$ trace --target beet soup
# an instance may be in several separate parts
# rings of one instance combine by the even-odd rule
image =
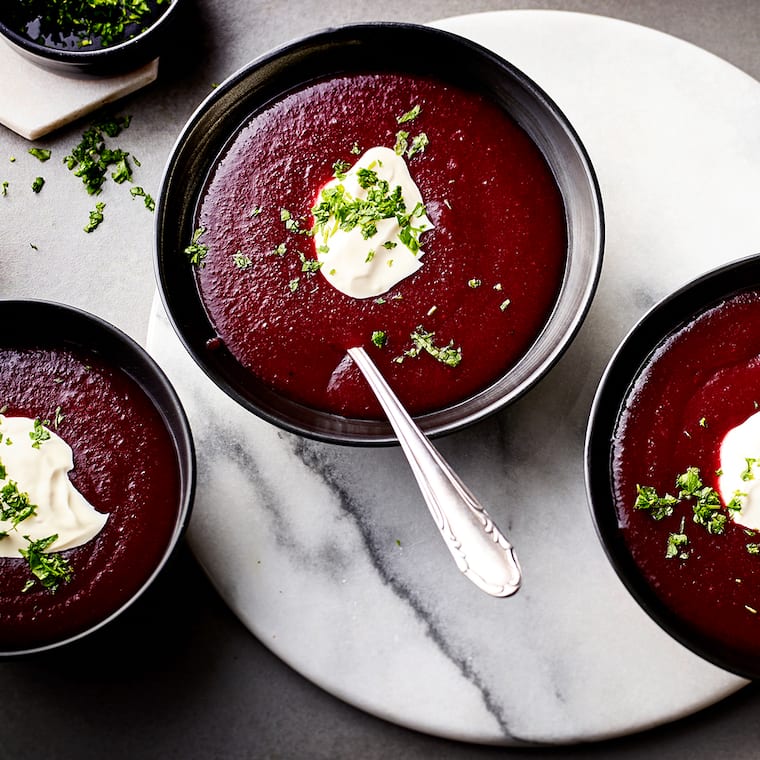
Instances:
[[[194,239],[185,251],[194,265],[200,297],[219,338],[241,365],[278,393],[313,408],[353,418],[383,419],[381,409],[345,350],[363,345],[409,411],[416,415],[437,410],[479,393],[521,359],[543,328],[557,298],[566,266],[567,244],[565,210],[558,186],[540,150],[510,117],[484,97],[427,77],[386,73],[339,76],[310,84],[277,100],[244,124],[229,142],[208,178],[197,208]],[[395,216],[409,215],[413,229],[424,214],[431,224],[413,243],[425,250],[418,270],[372,297],[353,297],[335,288],[327,278],[335,269],[319,260],[321,244],[314,233],[326,184],[341,179],[363,153],[378,148],[391,149],[402,159],[422,200],[418,216],[410,206]],[[384,249],[358,251],[362,263]]]
[[[160,563],[175,533],[180,507],[180,479],[177,457],[171,436],[154,404],[134,379],[93,351],[63,347],[0,347],[0,461],[9,465],[0,465],[0,479],[5,478],[1,505],[6,518],[18,496],[9,460],[12,450],[31,445],[28,436],[8,436],[11,424],[25,418],[35,420],[33,436],[40,456],[45,455],[54,438],[61,438],[71,449],[73,468],[68,474],[69,482],[100,515],[106,515],[103,526],[90,541],[61,552],[50,546],[50,557],[66,571],[49,587],[33,573],[32,557],[0,556],[0,650],[13,651],[37,648],[78,635],[117,612],[145,584]],[[28,532],[26,519],[7,531],[15,539]],[[36,511],[49,508],[41,502]]]
[[[612,480],[618,522],[625,542],[636,564],[660,600],[698,635],[736,654],[757,659],[760,649],[760,524],[755,483],[760,483],[760,417],[756,416],[760,407],[760,291],[750,290],[736,294],[703,312],[669,336],[656,348],[630,389],[619,416],[612,444]]]

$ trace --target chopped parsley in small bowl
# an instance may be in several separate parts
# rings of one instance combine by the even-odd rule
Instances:
[[[78,76],[114,75],[139,68],[158,56],[162,44],[183,0],[5,0],[0,6],[0,33],[15,50],[41,67],[63,74]]]

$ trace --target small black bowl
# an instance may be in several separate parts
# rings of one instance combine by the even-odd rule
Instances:
[[[646,613],[665,631],[690,650],[709,662],[745,678],[760,678],[760,642],[755,655],[733,648],[730,642],[718,641],[683,619],[668,606],[645,577],[625,541],[615,504],[612,447],[622,411],[633,385],[655,352],[667,338],[701,314],[735,294],[760,288],[760,256],[753,255],[719,267],[693,280],[662,300],[647,312],[628,333],[611,358],[603,374],[594,399],[587,428],[585,447],[585,479],[589,506],[597,534],[610,563],[626,588]]]
[[[18,0],[5,0],[0,6],[0,34],[20,55],[43,68],[56,73],[79,78],[87,78],[118,75],[137,69],[156,58],[170,38],[176,19],[185,0],[167,0],[159,6],[154,0],[148,0],[151,11],[141,26],[134,24],[128,28],[124,38],[105,46],[96,39],[92,45],[77,47],[75,43],[55,45],[50,41],[52,34],[47,32],[47,37],[32,38],[26,31],[26,22],[17,20],[24,17],[19,7]]]
[[[595,291],[602,262],[604,230],[601,196],[593,167],[575,130],[553,101],[528,77],[495,53],[458,35],[420,25],[382,22],[347,25],[321,31],[272,51],[239,70],[214,90],[189,119],[171,152],[158,195],[156,210],[156,273],[163,304],[177,334],[192,357],[214,383],[245,408],[286,430],[329,442],[362,445],[391,443],[396,440],[387,421],[351,419],[303,406],[272,391],[243,368],[226,349],[208,351],[216,333],[200,297],[193,272],[183,252],[193,235],[196,209],[207,180],[225,146],[247,121],[275,100],[304,85],[328,77],[354,73],[395,72],[429,76],[489,98],[521,126],[543,154],[554,175],[565,205],[568,248],[563,282],[553,310],[541,334],[516,365],[486,389],[458,404],[417,417],[418,425],[429,435],[447,434],[479,420],[523,395],[553,366],[580,328]]]
[[[175,517],[167,517],[161,538],[150,551],[151,559],[142,564],[139,572],[132,569],[135,556],[144,553],[145,543],[132,541],[125,550],[120,533],[108,543],[113,545],[113,554],[96,546],[97,536],[91,542],[101,564],[100,575],[120,578],[117,588],[106,598],[100,588],[101,599],[98,613],[85,612],[86,606],[79,606],[87,624],[63,625],[53,635],[45,625],[34,629],[34,639],[11,644],[0,644],[0,658],[14,658],[51,650],[82,639],[115,619],[143,595],[173,556],[187,525],[191,513],[196,483],[196,464],[194,444],[189,424],[178,396],[163,371],[139,344],[115,327],[98,317],[73,307],[48,301],[30,299],[26,300],[0,300],[0,323],[6,326],[0,333],[0,348],[31,353],[39,350],[72,351],[94,362],[103,362],[113,374],[127,376],[147,400],[147,408],[152,406],[166,432],[169,459],[176,462],[177,502],[166,503]],[[147,499],[138,498],[140,513],[132,512],[120,518],[122,527],[136,520],[151,521],[150,494]],[[108,464],[95,455],[101,464],[93,464],[94,472],[102,472],[102,478],[108,478]],[[8,392],[12,396],[17,384],[23,388],[23,379],[12,382]],[[65,618],[67,607],[58,609],[54,621]],[[140,435],[140,421],[136,418],[131,424],[135,434]],[[81,424],[99,426],[99,418],[94,417]],[[62,425],[66,424],[66,402],[62,401]],[[120,455],[117,447],[112,450],[115,461]],[[56,605],[56,594],[50,594],[51,604]],[[120,446],[130,446],[129,441],[121,441]],[[75,450],[74,459],[76,469],[76,446],[69,442]],[[50,373],[50,365],[40,374]],[[5,404],[11,400],[6,397],[0,403]],[[136,469],[131,477],[139,477]],[[81,383],[91,383],[89,377]],[[156,473],[161,480],[166,476]]]

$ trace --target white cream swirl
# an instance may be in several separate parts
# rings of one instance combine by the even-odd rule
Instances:
[[[68,474],[73,468],[73,453],[69,445],[54,431],[29,418],[0,415],[0,494],[5,493],[9,499],[15,493],[25,496],[35,507],[34,513],[16,524],[11,517],[0,520],[0,557],[20,557],[19,550],[28,546],[27,535],[34,542],[57,533],[58,539],[50,545],[48,551],[61,551],[87,543],[101,531],[109,515],[98,512],[71,483]],[[0,495],[0,508],[8,513],[8,504]]]
[[[358,224],[346,229],[335,214],[320,221],[315,218],[314,237],[321,273],[338,290],[356,299],[379,296],[419,269],[424,252],[419,246],[419,236],[434,226],[426,214],[420,191],[411,176],[404,158],[390,148],[378,146],[369,149],[351,167],[321,188],[315,206],[327,209],[332,199],[336,206],[345,209],[352,204],[366,203],[366,208],[371,214],[381,183],[388,191],[380,203],[389,208],[388,197],[398,192],[403,203],[397,206],[405,211],[372,221],[374,232],[367,236],[367,227]],[[377,182],[367,184],[367,172],[374,172]]]

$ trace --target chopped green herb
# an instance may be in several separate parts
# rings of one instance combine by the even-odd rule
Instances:
[[[46,551],[58,538],[57,533],[45,538],[34,541],[27,536],[23,536],[28,542],[28,548],[18,550],[26,560],[33,575],[48,591],[55,592],[61,583],[69,582],[73,575],[69,561],[58,553],[47,553]],[[25,591],[30,589],[35,582],[31,581],[25,585]]]
[[[201,237],[206,231],[204,227],[198,227],[195,231],[192,237],[191,244],[184,249],[184,253],[188,258],[191,264],[198,267],[203,267],[205,258],[208,252],[208,246],[199,242]]]
[[[347,162],[342,160],[337,160],[332,164],[333,173],[334,177],[340,180],[344,179],[351,165]]]
[[[400,124],[411,121],[416,118],[420,114],[421,109],[418,103],[414,107],[397,118],[397,123]]]
[[[396,134],[395,139],[394,150],[396,154],[400,156],[405,154],[408,146],[408,142],[409,132],[404,130],[399,130]]]
[[[106,47],[131,38],[141,30],[135,30],[134,26],[144,24],[150,20],[151,6],[144,0],[44,0],[18,0],[19,5],[38,20],[40,36],[51,36],[74,37],[80,47],[89,47],[99,41],[101,46]],[[161,5],[168,0],[156,0],[157,5]]]
[[[35,418],[33,424],[33,430],[29,432],[29,436],[32,441],[32,447],[36,449],[40,448],[42,442],[50,439],[51,435],[44,425],[49,425],[49,420],[45,420],[44,424],[39,418]]]
[[[475,289],[481,286],[482,282],[480,279],[473,278],[468,281],[468,286],[473,289]]]
[[[44,162],[50,159],[51,155],[51,150],[47,149],[35,148],[29,148],[28,153],[37,158],[39,161]]]
[[[442,363],[455,368],[461,362],[462,356],[461,348],[455,348],[452,340],[445,346],[436,346],[434,342],[435,333],[426,331],[423,326],[418,326],[414,332],[410,335],[413,343],[413,347],[404,352],[404,356],[415,358],[423,351],[424,351]]]
[[[301,271],[309,275],[315,274],[317,272],[321,269],[323,262],[315,259],[307,259],[303,253],[300,253],[299,256],[302,264]]]
[[[138,197],[143,197],[145,207],[150,211],[155,211],[155,201],[152,196],[145,192],[143,188],[138,186],[130,188],[130,193],[133,198]]]
[[[101,202],[97,202],[95,208],[89,212],[89,223],[83,228],[85,232],[89,233],[95,230],[104,220],[103,210],[105,207],[105,203]]]
[[[105,119],[92,124],[82,135],[81,140],[63,160],[68,169],[76,176],[82,179],[88,194],[99,194],[106,179],[106,173],[110,166],[118,164],[126,159],[127,153],[119,149],[114,150],[106,147],[105,137],[115,137],[130,125],[131,117],[126,116]]]
[[[373,331],[371,338],[372,343],[379,348],[383,348],[387,341],[387,335],[385,331]]]
[[[760,544],[756,543],[747,543],[746,548],[747,552],[752,555],[760,555]]]
[[[289,289],[291,293],[293,293],[297,290],[299,286],[300,278],[296,277],[289,281]]]
[[[32,184],[32,191],[35,193],[39,193],[44,185],[45,181],[43,177],[37,176]]]
[[[727,518],[727,514],[721,510],[721,502],[719,494],[712,487],[703,485],[698,467],[690,467],[676,478],[676,485],[679,489],[677,497],[666,494],[661,498],[653,487],[637,485],[637,495],[633,509],[644,509],[649,511],[653,518],[659,520],[672,515],[676,506],[683,500],[693,501],[693,522],[703,526],[710,534],[720,534],[724,532]]]
[[[2,196],[7,196],[7,191],[9,186],[9,182],[7,181],[3,181],[1,187],[1,192]]]
[[[358,227],[363,238],[367,240],[376,234],[378,221],[395,217],[400,227],[398,239],[414,253],[420,251],[419,237],[427,228],[417,224],[417,220],[424,216],[425,210],[423,203],[418,203],[410,213],[407,212],[400,184],[391,189],[389,182],[378,177],[376,172],[360,168],[357,172],[357,176],[367,191],[365,198],[355,198],[345,188],[343,184],[337,184],[323,190],[320,195],[319,201],[312,209],[314,224],[312,232],[322,232],[327,237],[339,230],[348,232]]]
[[[0,519],[11,522],[12,526],[16,528],[18,524],[36,513],[37,506],[31,502],[28,493],[19,491],[17,481],[8,480],[0,490]]]
[[[657,494],[656,489],[650,486],[645,486],[637,485],[637,497],[634,503],[634,509],[639,510],[647,510],[655,520],[660,520],[673,514],[674,508],[678,502],[677,498],[667,493],[662,497]]]
[[[242,251],[238,250],[233,255],[233,260],[234,264],[238,269],[243,270],[248,269],[252,264],[251,258],[247,255],[242,253]]]
[[[753,468],[758,460],[755,458],[746,457],[745,459],[747,466],[745,470],[741,474],[741,479],[746,482],[754,479],[754,475]]]
[[[418,153],[424,152],[429,142],[428,136],[424,132],[414,137],[411,145],[406,152],[407,157],[411,158]]]
[[[676,557],[683,560],[688,559],[689,555],[685,548],[688,544],[688,538],[684,532],[684,519],[682,518],[679,532],[669,533],[665,557],[671,559]]]

